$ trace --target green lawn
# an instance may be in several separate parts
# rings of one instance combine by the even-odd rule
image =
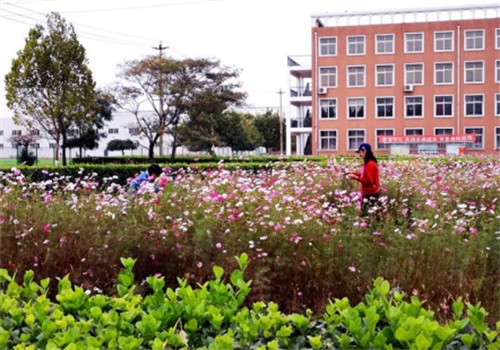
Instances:
[[[17,166],[17,159],[15,158],[3,158],[5,159],[0,159],[0,166]],[[38,165],[52,165],[54,164],[54,160],[51,158],[41,158],[39,159],[38,160]]]

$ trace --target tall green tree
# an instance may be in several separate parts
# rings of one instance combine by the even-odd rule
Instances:
[[[236,90],[241,86],[236,80],[239,75],[239,71],[222,65],[219,61],[208,59],[187,59],[179,60],[158,56],[151,56],[141,60],[129,61],[122,65],[120,74],[121,82],[113,88],[118,107],[132,113],[135,117],[135,125],[130,125],[139,131],[140,135],[148,140],[149,158],[154,160],[154,148],[163,135],[171,136],[171,157],[175,158],[176,150],[179,145],[178,134],[178,128],[181,122],[188,122],[193,116],[201,120],[201,115],[210,117],[215,110],[219,114],[229,106],[239,104],[243,101],[245,94]],[[206,110],[200,111],[202,105]]]
[[[5,76],[7,106],[14,111],[14,122],[30,129],[35,128],[47,134],[55,141],[56,149],[56,160],[59,161],[59,145],[62,145],[62,163],[66,166],[66,148],[69,130],[79,123],[91,123],[91,116],[95,106],[96,97],[95,84],[89,67],[85,49],[79,42],[73,26],[64,19],[57,13],[50,13],[47,17],[47,26],[37,25],[30,30],[26,39],[24,49],[18,52],[16,57],[12,62],[11,71]]]
[[[268,151],[273,152],[280,151],[280,118],[278,113],[274,113],[268,109],[264,114],[260,114],[254,117],[254,124],[257,130],[259,131],[263,138],[263,142],[262,146],[266,147]],[[285,132],[284,129],[282,134],[284,139]]]

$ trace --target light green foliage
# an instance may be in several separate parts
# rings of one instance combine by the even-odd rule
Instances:
[[[243,254],[236,258],[239,268],[232,272],[228,282],[224,282],[224,269],[214,265],[214,279],[194,288],[181,278],[176,289],[166,288],[163,277],[147,277],[146,282],[151,290],[144,298],[135,294],[134,259],[120,259],[124,268],[119,277],[119,296],[91,295],[80,287],[73,286],[68,277],[59,279],[56,303],[47,299],[48,279],[36,284],[32,270],[25,272],[21,286],[4,270],[0,270],[0,349],[188,349],[210,349],[214,350],[246,348],[251,349],[327,349],[331,348],[352,349],[364,348],[389,349],[428,349],[459,348],[497,349],[500,345],[498,333],[500,321],[495,330],[490,330],[485,322],[486,311],[480,304],[474,305],[457,300],[453,305],[454,319],[447,324],[439,324],[434,318],[434,313],[424,308],[424,303],[414,296],[407,302],[404,293],[392,292],[389,283],[381,278],[376,279],[364,302],[351,306],[347,298],[332,300],[326,308],[324,318],[314,318],[310,309],[304,314],[283,315],[276,303],[255,302],[250,309],[244,306],[244,301],[250,290],[249,283],[242,277],[248,263],[248,256]]]

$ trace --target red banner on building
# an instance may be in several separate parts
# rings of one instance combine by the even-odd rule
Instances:
[[[475,142],[476,138],[475,134],[457,134],[455,135],[444,135],[424,136],[420,135],[402,136],[379,136],[378,139],[379,143],[384,144],[406,144],[413,143],[417,144],[430,143],[461,143],[468,142],[472,143]]]

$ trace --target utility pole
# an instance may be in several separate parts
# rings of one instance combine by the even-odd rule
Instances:
[[[167,49],[169,47],[166,47],[162,46],[162,41],[160,41],[160,43],[158,47],[154,47],[152,48],[159,51],[159,104],[160,120],[163,120],[165,122],[164,118],[163,93],[163,82],[162,55],[163,51]],[[164,129],[164,125],[161,125],[160,135],[159,142],[160,142],[159,147],[159,155],[163,157],[163,136],[165,131]]]
[[[286,92],[281,89],[277,92],[280,96],[280,101],[279,120],[279,128],[280,146],[280,155],[283,155],[283,123],[282,104],[282,95]]]

